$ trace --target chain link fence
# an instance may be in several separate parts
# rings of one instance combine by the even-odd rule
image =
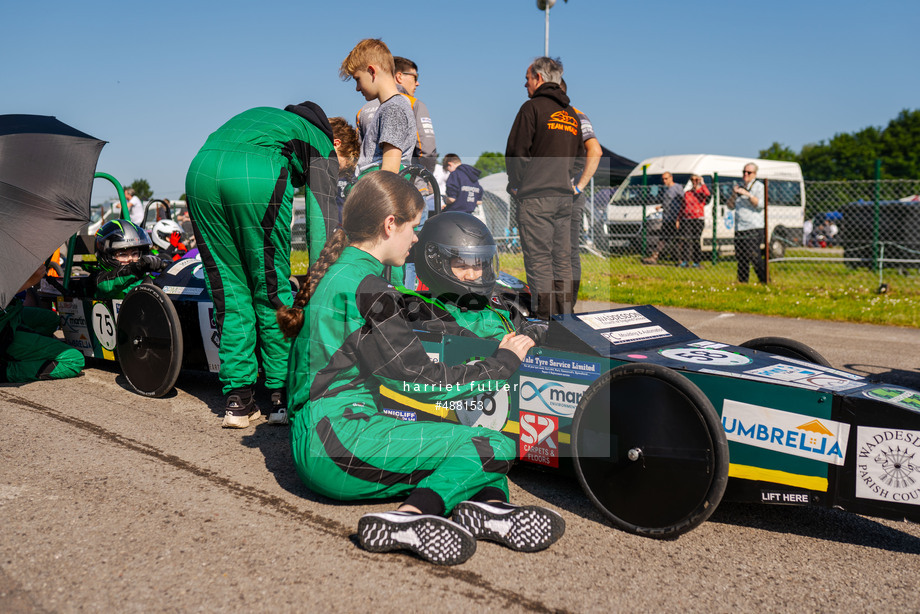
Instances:
[[[769,285],[804,293],[849,287],[884,293],[890,281],[897,280],[900,291],[920,299],[920,180],[793,182],[766,180],[766,232],[760,249],[766,261]],[[614,197],[617,188],[592,186],[587,192],[580,246],[582,261],[582,298],[638,303],[654,301],[661,289],[653,283],[655,295],[644,297],[635,279],[688,280],[716,288],[735,283],[738,273],[734,247],[734,212],[726,206],[734,183],[704,178],[711,195],[705,207],[703,224],[685,222],[669,233],[662,219],[664,186],[633,186]],[[510,198],[504,192],[488,189],[477,215],[486,222],[502,249],[502,269],[523,278],[520,244]]]
[[[898,299],[920,302],[920,180],[806,182],[766,180],[766,232],[760,249],[765,258],[769,289],[806,304],[816,295],[831,301],[838,295],[877,296],[891,288]],[[585,204],[580,236],[581,276],[580,299],[637,304],[652,303],[698,307],[706,309],[745,308],[736,301],[717,304],[710,298],[731,293],[738,279],[734,240],[734,213],[727,205],[734,182],[707,176],[703,178],[712,195],[705,204],[703,223],[683,223],[671,233],[665,232],[662,212],[665,189],[662,185],[632,185],[618,193],[616,188],[591,185],[585,192]],[[488,225],[499,246],[502,270],[524,279],[523,257],[511,199],[505,190],[507,175],[500,173],[479,179],[485,190],[482,204],[474,213]],[[302,203],[295,200],[292,261],[295,275],[307,271],[306,221]],[[884,310],[891,304],[867,301],[867,309]],[[690,188],[689,177],[674,177],[685,190]],[[653,265],[645,263],[657,252]],[[758,280],[751,270],[750,281]]]

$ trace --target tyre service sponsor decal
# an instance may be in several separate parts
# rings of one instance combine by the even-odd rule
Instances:
[[[752,362],[750,358],[741,354],[724,350],[712,348],[702,348],[686,347],[684,348],[675,348],[660,350],[659,353],[662,357],[681,362],[711,366],[715,365],[724,366],[739,366],[748,364]]]
[[[778,452],[838,465],[844,464],[850,425],[826,419],[822,419],[726,399],[723,404],[722,423],[728,440]]]
[[[569,418],[573,417],[578,403],[589,386],[567,382],[561,382],[521,376],[519,384],[519,409],[537,413]]]
[[[868,398],[885,402],[916,412],[920,412],[920,395],[917,391],[891,386],[878,387],[863,391],[862,394]]]
[[[614,331],[601,333],[601,335],[613,344],[618,345],[672,336],[665,329],[659,326],[650,326],[641,328],[631,329],[620,331]]]
[[[860,425],[857,429],[856,487],[855,494],[859,498],[920,505],[920,431],[912,431],[888,428],[864,427]]]
[[[584,322],[594,330],[599,330],[645,324],[650,324],[651,321],[634,309],[603,313],[580,315],[576,315],[577,318]]]
[[[592,381],[601,375],[601,365],[597,362],[564,359],[555,357],[527,355],[521,365],[520,371],[560,377],[568,377]]]
[[[776,364],[771,366],[745,371],[745,373],[772,380],[777,380],[787,382],[794,382],[814,388],[823,388],[836,391],[843,391],[864,386],[864,383],[831,375],[820,370],[795,365],[781,364]]]
[[[522,460],[551,467],[558,468],[559,464],[558,433],[558,418],[551,416],[533,414],[521,411],[520,416],[520,452],[519,456]]]

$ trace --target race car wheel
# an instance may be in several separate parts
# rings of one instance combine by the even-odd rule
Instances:
[[[136,392],[147,397],[160,397],[171,391],[178,377],[183,357],[183,342],[180,321],[174,306],[165,291],[147,282],[130,291],[123,301],[118,314],[116,352],[123,373]]]
[[[578,480],[589,498],[614,525],[628,532],[655,538],[675,537],[696,527],[709,517],[721,500],[727,484],[729,459],[727,441],[717,413],[704,393],[685,376],[663,366],[645,363],[621,365],[605,373],[586,390],[576,410],[572,427],[573,458]]]
[[[772,353],[782,357],[803,360],[825,367],[831,367],[831,364],[818,352],[806,344],[791,339],[780,337],[759,337],[740,344],[743,347],[760,351]]]

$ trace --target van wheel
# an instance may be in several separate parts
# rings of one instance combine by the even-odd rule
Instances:
[[[773,231],[770,242],[770,259],[776,259],[783,258],[786,250],[786,243],[785,239],[788,233],[787,229],[782,226],[777,226]]]

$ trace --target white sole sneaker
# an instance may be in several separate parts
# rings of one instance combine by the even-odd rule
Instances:
[[[561,515],[551,510],[536,506],[513,506],[509,504],[499,505],[469,501],[458,503],[452,514],[453,521],[469,530],[478,539],[495,541],[517,551],[528,552],[540,551],[550,546],[561,538],[565,530],[565,522]]]
[[[428,562],[440,565],[457,565],[467,561],[476,551],[476,540],[469,531],[448,519],[440,516],[394,512],[366,514],[360,518],[358,526],[359,543],[365,549],[371,552],[385,552],[397,550],[409,550]]]
[[[250,421],[256,421],[261,415],[260,409],[253,401],[249,410],[245,413],[237,415],[231,414],[229,410],[225,412],[222,424],[222,428],[231,428],[242,429],[250,427]]]

